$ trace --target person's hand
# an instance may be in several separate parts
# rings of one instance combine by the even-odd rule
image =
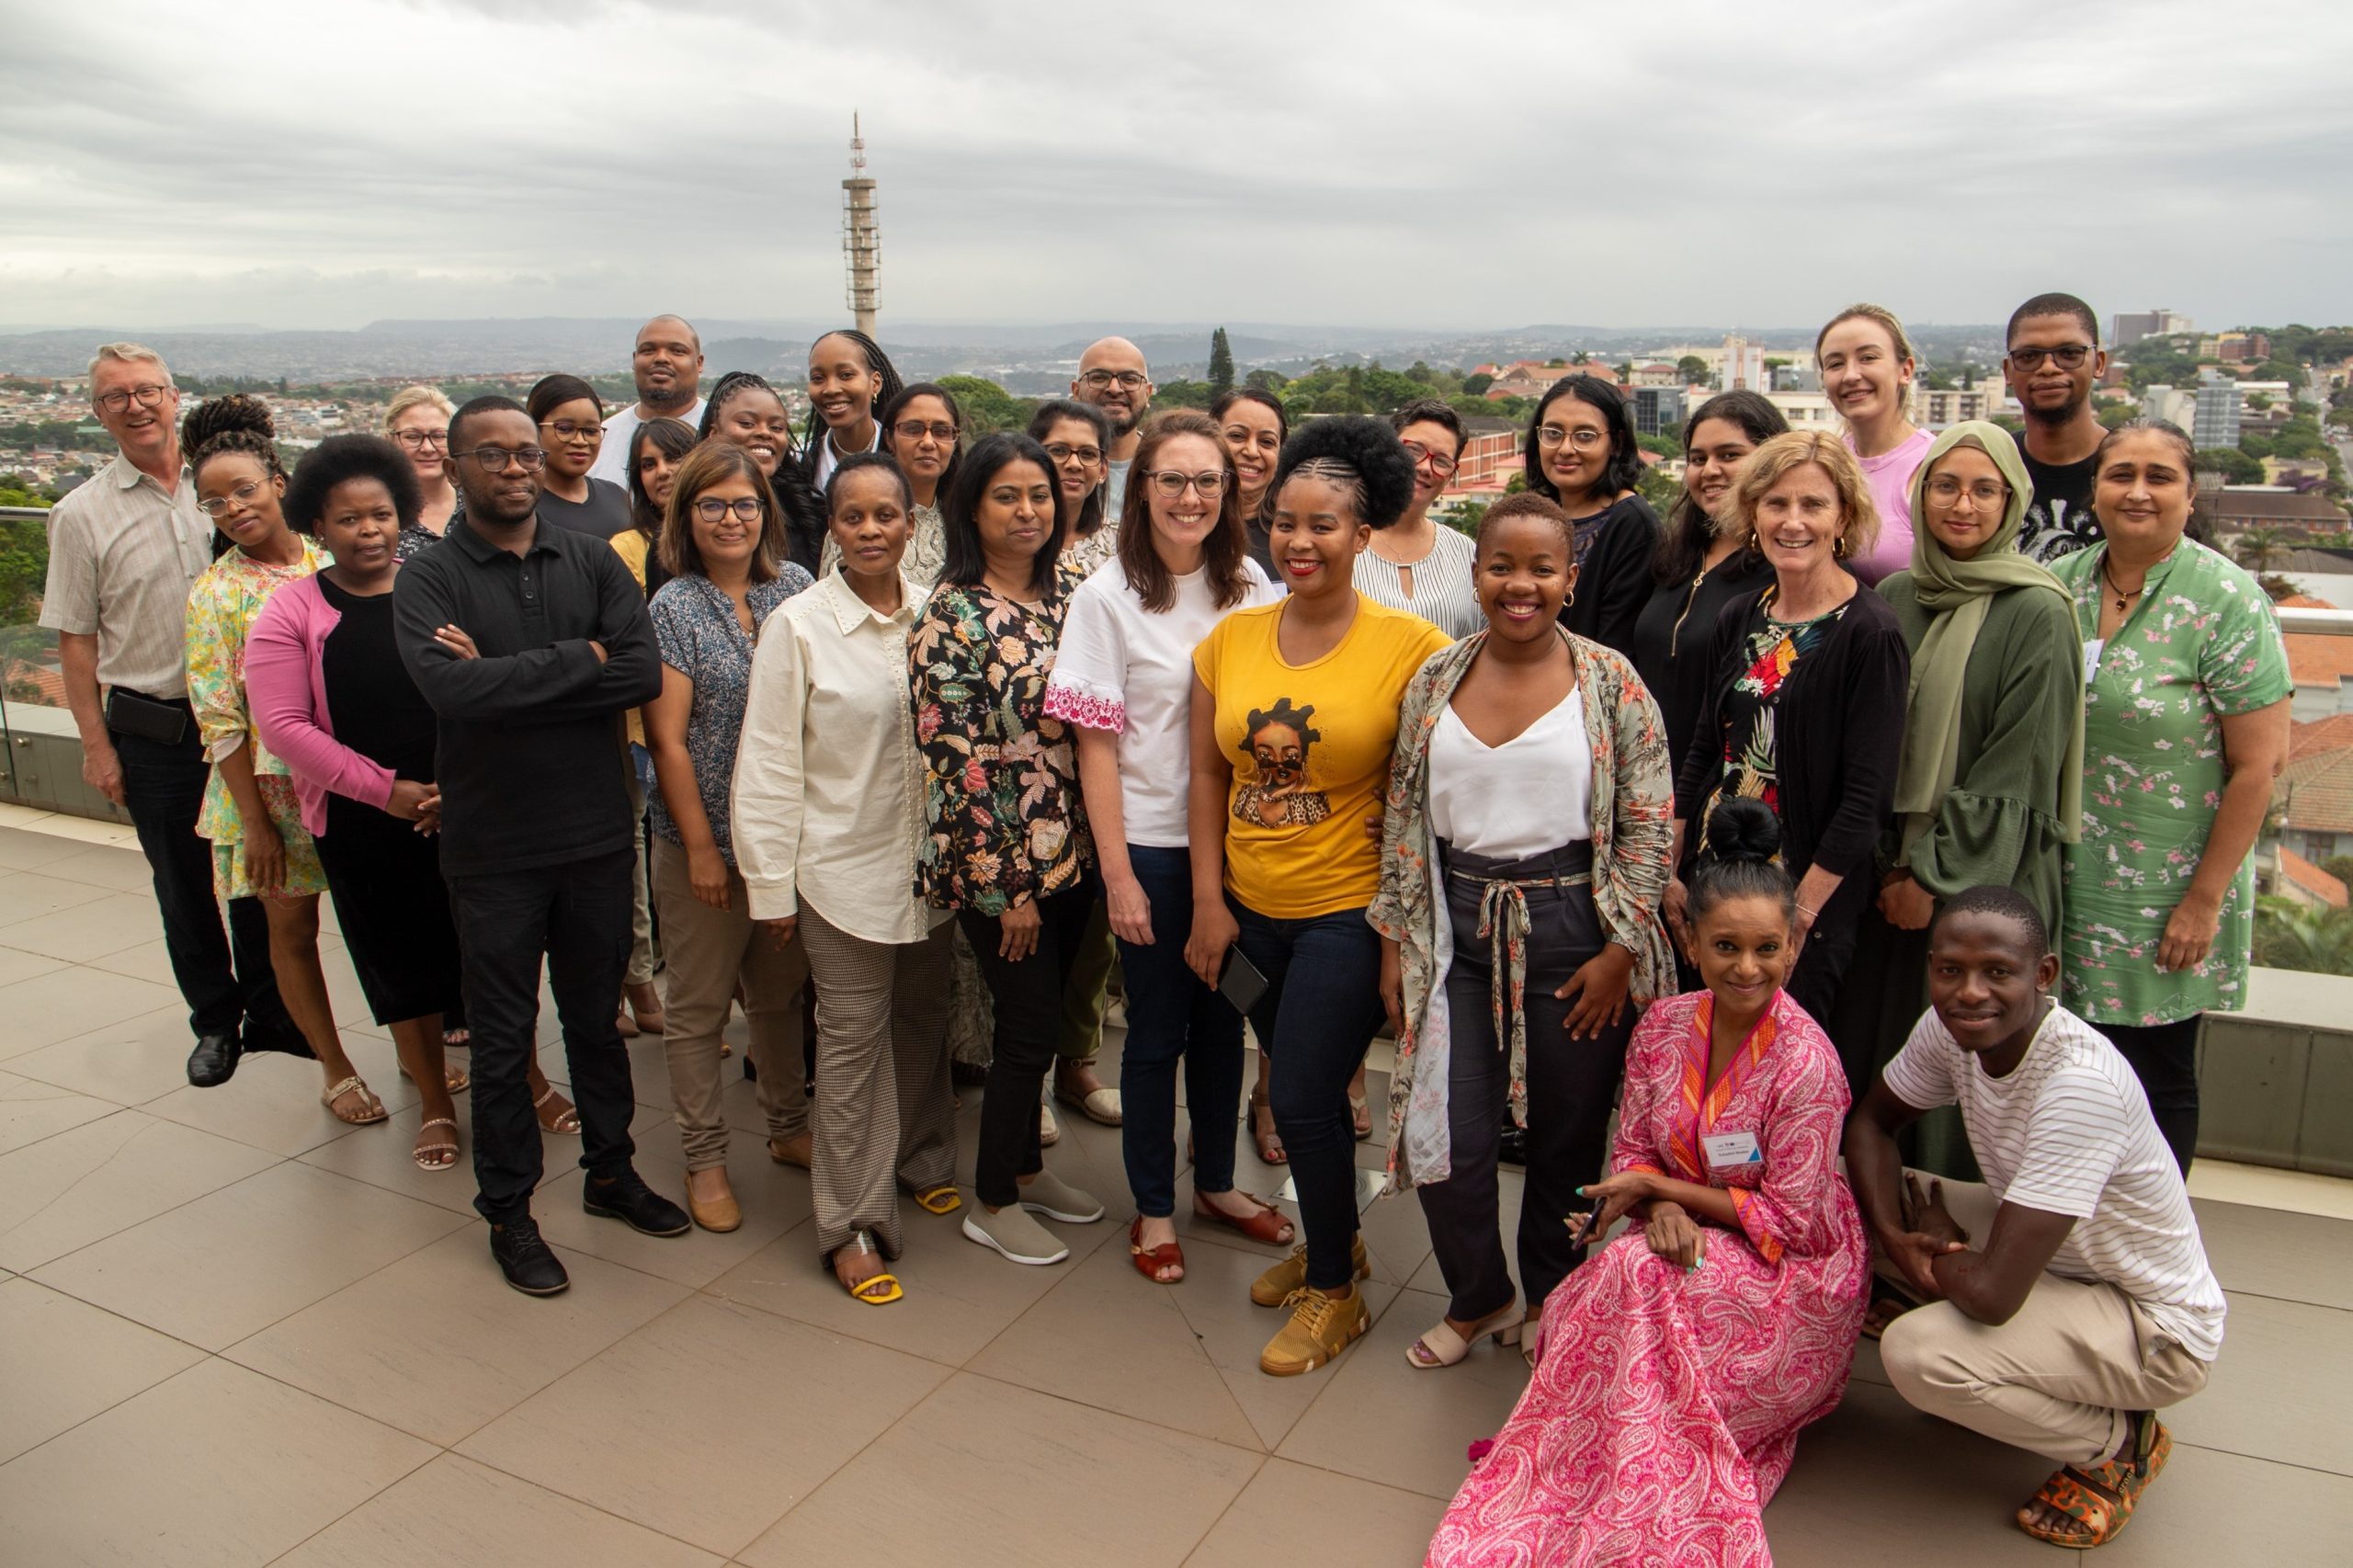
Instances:
[[[1639,1171],[1620,1172],[1576,1189],[1576,1197],[1586,1199],[1601,1197],[1604,1205],[1592,1226],[1592,1237],[1597,1242],[1636,1205],[1649,1199],[1653,1189],[1650,1173]],[[1586,1244],[1585,1215],[1570,1216],[1569,1224],[1574,1244]]]
[[[257,892],[273,892],[283,884],[286,871],[284,842],[273,824],[266,823],[245,824],[243,855],[247,880]]]
[[[797,915],[756,922],[766,932],[772,950],[781,951],[789,947],[797,930]]]
[[[1788,960],[1792,971],[1802,952],[1804,942],[1820,913],[1798,901],[1793,907]]]
[[[1630,949],[1615,942],[1605,942],[1599,953],[1581,967],[1555,994],[1556,999],[1566,1001],[1574,995],[1579,998],[1563,1021],[1569,1039],[1598,1039],[1606,1029],[1615,1025],[1625,1010],[1634,958]]]
[[[1108,923],[1116,937],[1135,946],[1149,946],[1154,944],[1150,902],[1137,880],[1131,874],[1120,881],[1106,878],[1105,895]]]
[[[2193,890],[2183,897],[2167,920],[2157,949],[2156,966],[2160,972],[2179,972],[2204,963],[2219,931],[2220,904]]]
[[[1688,890],[1680,877],[1670,877],[1662,898],[1662,914],[1668,933],[1687,962],[1696,964],[1697,960],[1692,947],[1693,938],[1688,917]]]
[[[461,660],[477,659],[480,655],[477,646],[468,633],[454,624],[446,624],[435,631],[434,639]]]
[[[1699,1267],[1704,1252],[1703,1228],[1678,1205],[1667,1200],[1652,1203],[1644,1234],[1653,1253],[1690,1272]]]
[[[1393,1039],[1404,1040],[1402,979],[1402,949],[1398,942],[1384,937],[1381,940],[1381,951],[1378,985]]]
[[[690,890],[697,900],[714,909],[726,910],[729,906],[728,869],[723,858],[715,845],[707,844],[687,849],[688,869]]]
[[[1186,963],[1204,984],[1214,990],[1219,983],[1227,949],[1238,939],[1239,928],[1236,919],[1222,899],[1212,903],[1196,903],[1193,923],[1185,949]]]
[[[438,810],[438,791],[433,784],[396,778],[392,785],[390,797],[384,809],[391,814],[404,821],[415,822],[427,813]]]
[[[602,642],[592,639],[588,643],[600,665],[608,662],[608,651]]]
[[[1943,1204],[1940,1180],[1931,1177],[1924,1195],[1915,1174],[1905,1172],[1904,1215],[1908,1227],[1924,1234],[1949,1250],[1964,1245],[1969,1240],[1968,1234],[1952,1218]]]
[[[1893,927],[1904,930],[1925,930],[1935,915],[1935,898],[1908,873],[1890,881],[1881,889],[1878,902],[1881,914]]]
[[[1006,962],[1019,962],[1029,957],[1037,949],[1042,926],[1042,918],[1037,901],[1033,900],[1009,906],[1000,918],[1000,955]]]
[[[101,736],[95,741],[85,744],[82,773],[85,782],[117,805],[126,804],[122,771],[119,755],[110,740]]]
[[[1379,812],[1364,818],[1364,831],[1367,838],[1378,845],[1381,840],[1384,827],[1384,816]]]

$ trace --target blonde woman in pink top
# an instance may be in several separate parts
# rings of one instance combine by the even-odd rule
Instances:
[[[1877,543],[1869,552],[1847,563],[1859,580],[1870,586],[1910,565],[1914,534],[1910,506],[1911,482],[1933,441],[1930,433],[1915,426],[1910,415],[1916,365],[1915,353],[1899,318],[1882,306],[1858,302],[1835,316],[1817,337],[1816,355],[1823,389],[1847,425],[1846,445],[1856,454],[1875,501],[1881,525]]]

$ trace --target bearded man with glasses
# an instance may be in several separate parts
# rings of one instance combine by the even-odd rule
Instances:
[[[1105,516],[1115,521],[1124,517],[1124,498],[1127,477],[1141,439],[1139,426],[1151,403],[1154,388],[1142,351],[1127,339],[1114,336],[1097,341],[1082,354],[1077,375],[1071,385],[1071,396],[1100,408],[1109,422],[1112,438],[1109,444]]]
[[[2044,564],[2098,542],[2106,536],[2092,510],[2097,449],[2107,432],[2091,406],[2091,389],[2107,371],[2108,356],[2100,350],[2097,317],[2086,301],[2066,293],[2044,293],[2021,304],[2008,322],[2003,368],[2010,392],[2024,411],[2025,431],[2019,443],[2033,493],[2016,547],[2019,554]]]
[[[441,860],[460,932],[472,1052],[476,1208],[491,1224],[491,1250],[511,1287],[531,1295],[551,1295],[568,1287],[566,1271],[541,1237],[529,1203],[541,1174],[541,1140],[527,1080],[535,1050],[542,960],[551,983],[582,1130],[583,1210],[655,1235],[683,1235],[690,1222],[682,1208],[650,1190],[631,1166],[632,1078],[614,1017],[630,948],[634,820],[624,773],[621,714],[660,692],[661,665],[643,597],[620,556],[599,540],[557,527],[540,515],[540,474],[548,458],[530,415],[511,398],[470,401],[449,422],[450,462],[464,505],[441,544],[404,567],[396,579],[394,614],[401,655],[438,718],[438,759],[443,799]]]

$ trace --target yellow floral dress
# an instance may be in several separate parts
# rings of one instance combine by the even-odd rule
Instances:
[[[301,560],[289,566],[272,565],[233,549],[214,562],[190,588],[186,624],[189,697],[210,769],[196,829],[213,845],[215,891],[223,899],[260,894],[247,878],[243,850],[244,835],[237,805],[220,771],[220,762],[244,746],[249,750],[256,785],[283,844],[286,868],[283,883],[272,892],[288,898],[324,892],[327,884],[312,838],[301,824],[299,803],[287,765],[262,747],[254,727],[244,685],[244,652],[250,629],[273,593],[285,584],[313,574],[332,560],[303,537]]]

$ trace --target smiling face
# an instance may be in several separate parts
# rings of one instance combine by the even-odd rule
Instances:
[[[448,464],[448,415],[437,405],[427,402],[411,404],[388,425],[388,436],[402,450],[415,472],[421,487],[428,494],[434,493],[444,480]]]
[[[1694,943],[1702,981],[1714,996],[1718,1006],[1742,1017],[1758,1014],[1786,979],[1790,964],[1789,954],[1790,917],[1780,901],[1762,893],[1723,897],[1698,915],[1694,923]]]
[[[758,549],[764,526],[761,488],[745,475],[731,472],[694,495],[685,509],[695,544],[708,575],[722,575],[745,569]]]
[[[1435,422],[1418,422],[1407,425],[1398,435],[1415,465],[1415,488],[1413,506],[1416,512],[1427,508],[1453,479],[1453,464],[1460,459],[1460,445],[1451,430]]]
[[[1903,414],[1915,369],[1914,361],[1902,356],[1885,324],[1875,319],[1856,315],[1836,323],[1823,335],[1818,359],[1823,388],[1834,405],[1851,426],[1869,426]]]
[[[1153,389],[1142,353],[1131,342],[1113,337],[1092,345],[1082,357],[1078,374],[1072,383],[1071,395],[1101,408],[1110,423],[1114,439],[1123,439],[1134,430],[1149,407]]]
[[[975,528],[983,551],[994,566],[1024,574],[1056,523],[1056,488],[1053,478],[1027,459],[1015,459],[999,469],[982,488],[974,514]]]
[[[746,386],[734,393],[722,410],[712,429],[713,436],[746,449],[765,476],[772,478],[790,445],[788,416],[782,401],[770,390]]]
[[[2021,319],[2009,339],[2003,367],[2009,388],[2029,418],[2047,425],[2063,425],[2074,419],[2083,410],[2098,378],[2107,371],[2108,358],[2097,348],[2096,338],[2075,315],[2034,315]],[[2061,355],[2081,356],[2074,367],[2061,363]],[[2040,360],[2030,370],[2023,366],[2026,358]]]
[[[1307,598],[1323,594],[1353,592],[1354,558],[1366,548],[1371,531],[1361,517],[1354,489],[1317,475],[1294,473],[1279,491],[1269,529],[1269,551],[1291,593]]]
[[[831,506],[828,526],[847,576],[862,579],[886,579],[896,573],[912,533],[912,518],[901,485],[885,469],[866,467],[835,476],[830,490]]]
[[[585,477],[600,449],[603,433],[597,403],[585,397],[557,405],[539,424],[540,441],[548,451],[547,471],[567,482]]]
[[[335,558],[335,565],[346,579],[365,585],[393,571],[400,522],[392,494],[381,480],[362,476],[346,481],[327,492],[316,526],[318,542]]]
[[[1186,485],[1174,498],[1162,494],[1156,481],[1147,487],[1146,506],[1152,529],[1164,559],[1195,562],[1220,521],[1223,493],[1206,494],[1199,483]],[[1216,475],[1221,482],[1226,478],[1226,457],[1221,444],[1205,436],[1184,434],[1166,438],[1157,449],[1153,462],[1155,472],[1197,476]]]
[[[670,457],[642,426],[635,456],[638,477],[647,497],[657,512],[665,512],[681,460]]]
[[[2039,1025],[2051,985],[2056,982],[2059,961],[2055,954],[2031,955],[2029,938],[2016,919],[1991,911],[1965,910],[1945,915],[1933,929],[1928,963],[1928,993],[1935,1013],[1962,1050],[1980,1055],[2015,1040]]]
[[[1101,447],[1098,432],[1091,423],[1081,419],[1059,419],[1050,426],[1041,442],[1055,464],[1057,491],[1066,506],[1074,507],[1108,478],[1108,456]]]
[[[703,367],[703,357],[692,329],[679,318],[665,316],[649,321],[640,332],[632,355],[632,377],[639,400],[651,409],[672,413],[692,403]]]
[[[1558,490],[1563,506],[1572,507],[1597,492],[1603,483],[1608,469],[1612,447],[1604,413],[1573,395],[1563,394],[1544,406],[1538,434],[1539,454],[1546,475]]]
[[[1924,481],[1922,493],[1926,524],[1930,533],[1955,561],[1969,561],[1983,550],[2003,521],[2010,494],[2007,482],[1992,458],[1975,447],[1963,445],[1946,452]]]
[[[163,365],[154,361],[103,359],[91,373],[90,395],[98,420],[132,463],[152,466],[161,461],[175,443],[181,397]]]
[[[853,340],[837,333],[819,339],[811,348],[808,365],[809,397],[829,431],[845,432],[870,417],[881,378],[870,364],[865,350]]]
[[[1274,411],[1251,398],[1240,398],[1228,410],[1222,421],[1222,437],[1235,467],[1242,512],[1245,517],[1254,516],[1275,471],[1282,438],[1280,424]]]
[[[1733,419],[1711,418],[1699,422],[1687,438],[1685,484],[1689,494],[1706,515],[1720,523],[1729,520],[1724,508],[1730,498],[1740,466],[1756,449],[1745,429]]]
[[[1550,637],[1557,617],[1577,577],[1569,531],[1545,516],[1522,514],[1488,524],[1479,543],[1474,586],[1479,606],[1495,640],[1519,644]]]
[[[898,423],[885,434],[886,447],[915,486],[927,491],[938,484],[955,449],[955,420],[951,410],[938,397],[924,393],[906,401],[897,415]],[[943,426],[951,432],[943,440],[938,432]]]
[[[268,474],[260,460],[238,451],[210,458],[196,476],[199,506],[206,508],[219,532],[233,545],[248,553],[286,530],[280,503],[286,481]]]
[[[2194,478],[2179,442],[2160,431],[2132,431],[2112,440],[2100,459],[2095,483],[2095,510],[2109,540],[2125,544],[2143,557],[2161,557],[2170,551],[2186,528],[2194,503]]]
[[[1846,524],[1838,492],[1829,473],[1815,462],[1800,462],[1789,470],[1758,499],[1755,521],[1757,548],[1780,576],[1802,575],[1835,562],[1836,542]]]

